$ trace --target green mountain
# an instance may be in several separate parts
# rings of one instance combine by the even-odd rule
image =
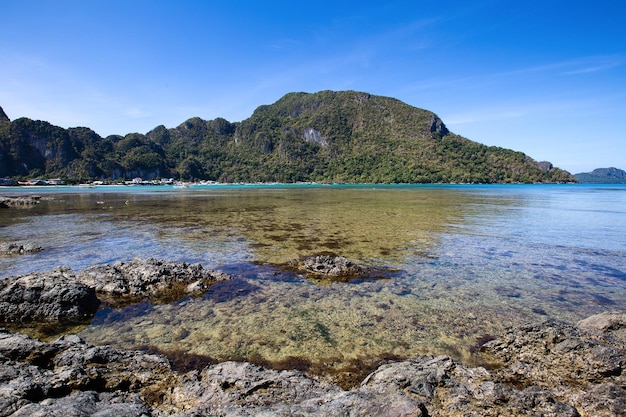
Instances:
[[[443,122],[432,112],[410,106],[395,99],[351,91],[339,92],[323,91],[316,93],[289,93],[273,104],[258,107],[251,117],[241,122],[232,123],[224,119],[204,120],[195,116],[174,128],[157,127],[145,134],[132,133],[125,136],[112,135],[103,139],[90,129],[81,127],[65,129],[43,122],[23,118],[10,122],[8,117],[0,118],[0,177],[57,177],[77,181],[141,177],[147,179],[162,177],[215,180],[222,182],[295,182],[299,181],[367,183],[428,183],[575,182],[574,176],[545,162],[537,162],[522,153],[498,147],[486,146],[449,132]]]
[[[579,183],[592,183],[599,184],[618,183],[622,184],[626,183],[626,171],[612,167],[608,168],[601,168],[595,169],[589,173],[578,173],[574,175]]]

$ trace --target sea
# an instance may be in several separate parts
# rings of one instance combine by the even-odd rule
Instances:
[[[481,343],[517,325],[552,320],[573,324],[588,316],[607,311],[626,311],[626,185],[370,185],[267,184],[259,185],[217,185],[177,188],[170,186],[14,187],[0,189],[0,196],[40,195],[40,203],[30,207],[0,209],[0,242],[28,243],[44,249],[39,253],[0,257],[0,279],[67,266],[77,273],[88,266],[150,258],[203,264],[205,268],[229,273],[233,279],[213,285],[206,294],[162,304],[143,302],[117,309],[102,307],[91,322],[73,330],[89,343],[156,351],[173,357],[206,358],[211,361],[248,360],[279,368],[297,366],[320,374],[353,370],[381,361],[425,355],[447,355],[470,364],[476,361]],[[380,276],[341,282],[308,276],[285,266],[292,260],[315,255],[343,256],[355,262],[385,269]]]

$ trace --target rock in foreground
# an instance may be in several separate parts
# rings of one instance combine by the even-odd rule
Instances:
[[[626,376],[624,372],[626,365],[626,313],[604,313],[587,318],[579,323],[576,327],[556,322],[528,325],[513,329],[499,338],[484,345],[482,350],[500,364],[494,375],[495,380],[511,385],[535,388],[545,390],[558,400],[574,405],[581,416],[626,416]]]
[[[73,272],[67,268],[58,268],[50,272],[29,274],[17,277],[11,277],[0,280],[0,323],[50,323],[73,324],[82,323],[92,318],[100,304],[93,289],[77,280]]]
[[[501,337],[486,344],[483,349],[501,366],[491,371],[481,367],[470,368],[455,362],[447,356],[418,358],[381,366],[354,389],[346,391],[331,383],[312,379],[297,371],[272,371],[245,362],[227,362],[182,374],[174,372],[165,358],[140,352],[128,352],[105,346],[91,347],[75,336],[67,336],[50,343],[43,343],[21,335],[0,331],[0,415],[147,416],[287,416],[428,416],[433,417],[504,416],[626,416],[626,395],[623,371],[626,364],[625,342],[618,335],[626,326],[626,314],[612,314],[588,319],[575,326],[552,322],[512,329]]]
[[[212,283],[229,279],[228,275],[220,272],[204,269],[201,264],[191,264],[184,262],[169,262],[150,258],[145,260],[136,259],[131,262],[118,262],[107,265],[96,265],[85,269],[79,274],[78,279],[85,284],[94,288],[99,298],[112,306],[119,306],[140,300],[163,301],[172,301],[189,294],[199,294],[205,292]]]

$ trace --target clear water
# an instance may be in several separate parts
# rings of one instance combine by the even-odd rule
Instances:
[[[610,310],[626,311],[626,187],[588,185],[434,186],[219,186],[178,189],[166,187],[128,187],[5,189],[0,194],[36,193],[46,198],[33,208],[0,210],[0,241],[29,242],[45,248],[37,254],[0,258],[0,278],[35,271],[45,271],[64,264],[77,271],[93,264],[148,257],[202,263],[206,268],[224,270],[236,278],[216,285],[203,297],[184,299],[172,304],[150,305],[144,303],[117,310],[102,310],[79,334],[91,343],[107,343],[126,348],[152,346],[162,351],[203,355],[217,360],[248,359],[283,364],[298,358],[321,372],[342,369],[379,358],[447,354],[469,362],[478,340],[503,331],[506,326],[550,318],[573,322],[592,314]],[[279,266],[293,258],[328,252],[368,264],[385,266],[399,271],[386,279],[340,283],[310,281]]]

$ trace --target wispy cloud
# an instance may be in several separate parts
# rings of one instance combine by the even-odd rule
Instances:
[[[593,106],[593,101],[578,99],[564,98],[560,100],[534,100],[523,103],[509,103],[503,102],[496,106],[492,105],[454,113],[448,114],[445,118],[446,123],[450,125],[457,125],[479,123],[501,121],[519,119],[545,114],[561,114],[565,112],[571,113],[580,110],[588,109]]]
[[[574,59],[548,63],[516,69],[496,74],[494,76],[502,76],[517,75],[529,73],[554,72],[564,75],[571,75],[588,73],[601,71],[623,66],[626,62],[626,56],[619,54],[607,55],[581,57]]]

